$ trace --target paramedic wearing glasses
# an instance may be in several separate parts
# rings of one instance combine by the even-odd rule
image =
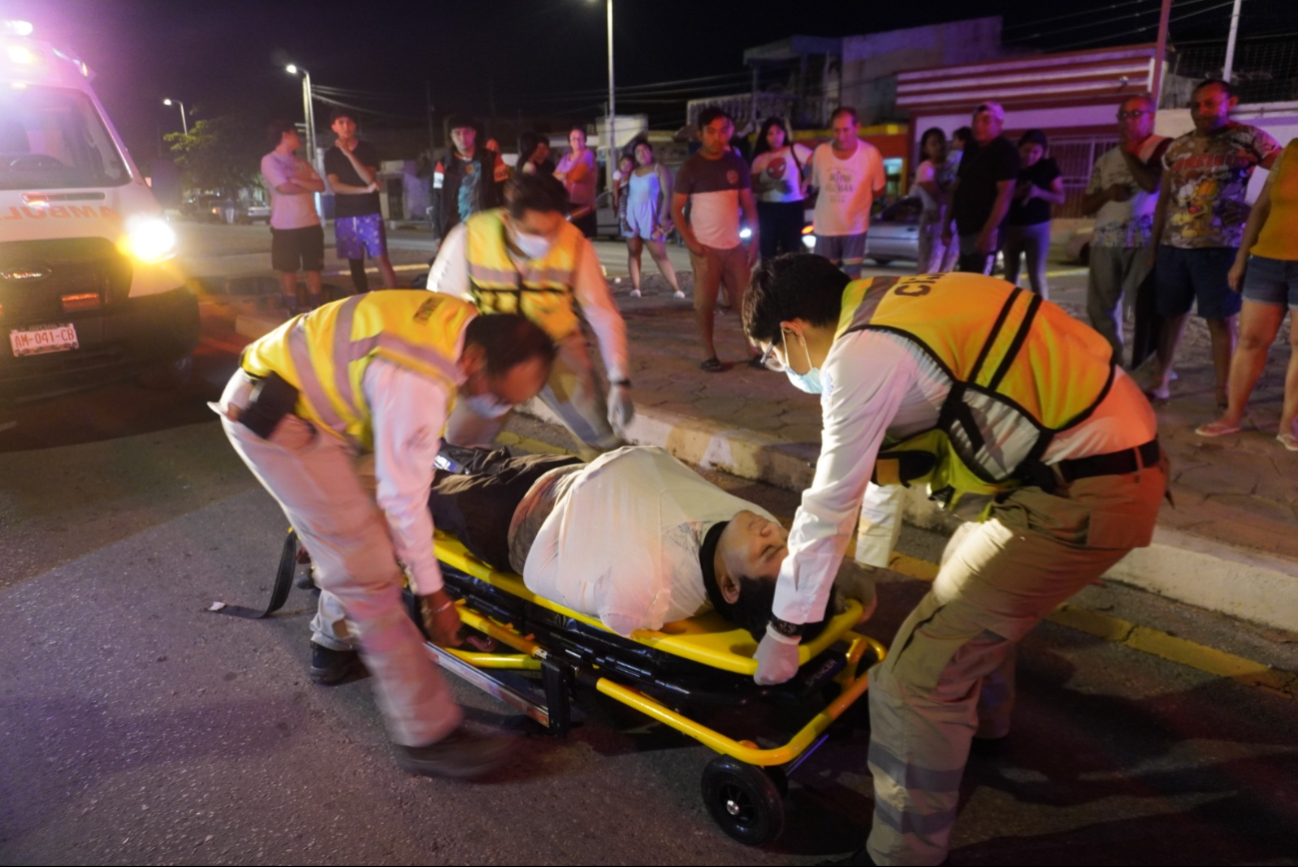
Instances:
[[[474,404],[513,405],[535,397],[548,377],[556,349],[542,330],[519,315],[482,317],[466,301],[422,290],[393,290],[350,297],[294,318],[247,347],[217,409],[232,446],[280,506],[311,554],[322,599],[313,627],[313,671],[362,662],[375,678],[376,694],[401,767],[416,773],[457,777],[479,776],[499,764],[509,753],[509,738],[479,734],[461,726],[461,713],[401,600],[405,571],[420,599],[423,622],[435,642],[455,645],[460,622],[432,549],[433,526],[427,505],[441,433],[455,399]],[[372,455],[376,490],[365,483],[360,466]],[[350,626],[359,639],[359,662],[350,647]]]
[[[745,331],[800,390],[821,394],[824,427],[821,455],[788,537],[789,553],[779,572],[771,622],[758,650],[757,683],[782,683],[796,672],[800,624],[819,619],[860,507],[871,526],[859,556],[874,567],[887,565],[897,516],[885,492],[920,483],[959,514],[971,507],[982,521],[967,523],[950,540],[934,585],[901,627],[885,660],[870,672],[871,766],[876,810],[868,844],[845,864],[939,864],[946,858],[971,738],[999,739],[1008,735],[1016,644],[1052,608],[1097,579],[1131,549],[1149,545],[1166,482],[1166,461],[1155,438],[1155,415],[1137,387],[1113,362],[1110,344],[1100,335],[1042,298],[993,278],[965,273],[853,281],[820,257],[791,254],[763,264],[747,293],[743,313]]]

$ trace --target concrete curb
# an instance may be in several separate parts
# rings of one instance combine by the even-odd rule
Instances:
[[[1159,526],[1151,547],[1133,550],[1104,577],[1175,600],[1267,626],[1288,630],[1298,629],[1298,564],[1259,551],[1235,546]],[[819,448],[813,444],[791,444],[766,435],[647,406],[638,408],[627,437],[637,444],[662,447],[684,461],[799,492],[811,484]],[[913,526],[950,533],[960,521],[928,500],[919,490],[910,490],[905,506],[904,521]],[[520,410],[547,423],[563,424],[541,401],[532,401]]]

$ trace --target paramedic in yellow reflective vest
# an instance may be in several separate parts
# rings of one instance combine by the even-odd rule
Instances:
[[[1049,302],[994,278],[963,273],[854,281],[817,256],[789,254],[767,263],[755,274],[742,311],[745,330],[799,389],[821,395],[824,435],[813,483],[802,495],[777,583],[772,620],[757,651],[759,684],[781,682],[795,674],[800,624],[819,619],[865,495],[867,516],[878,512],[877,486],[923,486],[942,502],[977,516],[951,538],[932,588],[902,625],[884,662],[871,670],[869,766],[874,780],[875,814],[867,846],[843,863],[936,865],[946,858],[961,779],[973,738],[1001,739],[1009,733],[1015,645],[1053,608],[1095,580],[1133,548],[1149,545],[1166,483],[1166,462],[1157,443],[1154,414],[1140,390],[1113,361],[1106,339]],[[871,565],[886,565],[888,552],[876,550]]]
[[[505,758],[509,739],[480,735],[461,727],[461,713],[402,602],[403,571],[408,573],[429,635],[440,644],[456,644],[459,620],[433,552],[433,525],[427,506],[442,429],[456,401],[508,407],[535,396],[549,376],[555,350],[547,335],[521,316],[484,317],[461,299],[420,290],[395,290],[350,297],[294,318],[247,347],[217,409],[234,448],[280,506],[310,552],[321,593],[320,612],[313,624],[312,679],[330,682],[316,673],[367,667],[400,765],[416,773],[462,777],[483,774]],[[361,476],[372,457],[374,488]],[[359,660],[351,647],[352,638],[359,640]]]
[[[546,175],[524,174],[511,179],[506,186],[506,207],[479,212],[451,231],[440,249],[428,279],[428,289],[471,299],[483,313],[521,313],[546,331],[558,346],[558,357],[541,398],[582,442],[600,452],[624,445],[622,433],[633,417],[625,324],[614,303],[592,245],[564,216],[568,195],[560,182]],[[504,425],[507,410],[495,416],[462,404],[453,415],[448,426],[446,441],[459,445],[489,445]],[[581,325],[583,317],[593,333],[606,366],[609,385],[607,399],[592,363],[590,345]]]

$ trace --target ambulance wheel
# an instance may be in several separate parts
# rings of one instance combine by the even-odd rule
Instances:
[[[752,846],[760,846],[776,839],[783,833],[785,822],[785,811],[780,789],[772,778],[761,768],[741,762],[731,757],[721,756],[710,761],[704,770],[702,778],[702,792],[704,803],[710,815],[725,833],[738,842]]]

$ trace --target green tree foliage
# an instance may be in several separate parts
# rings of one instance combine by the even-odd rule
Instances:
[[[170,133],[165,136],[180,168],[186,187],[192,190],[214,190],[226,195],[233,195],[259,178],[260,158],[268,149],[264,144],[264,135],[250,123],[237,116],[220,116],[196,121],[187,133]]]

